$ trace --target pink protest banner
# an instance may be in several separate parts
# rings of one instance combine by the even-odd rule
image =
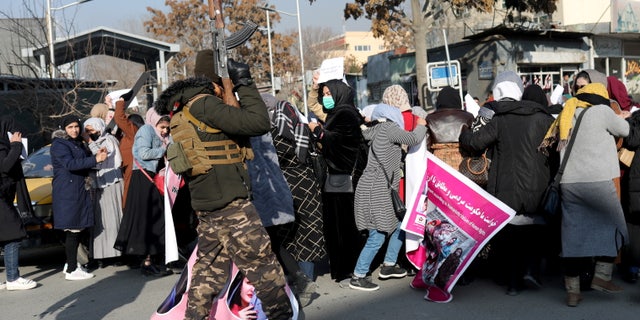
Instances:
[[[436,286],[449,293],[460,276],[483,247],[516,214],[513,210],[468,179],[432,154],[427,151],[426,160],[426,167],[419,187],[412,192],[412,205],[402,224],[402,229],[414,238],[418,237],[420,241],[418,247],[406,253],[410,260],[421,269],[422,280],[426,286]]]
[[[235,265],[232,262],[229,277],[230,279],[220,293],[216,301],[213,303],[208,320],[240,320],[242,319],[234,305],[240,303],[244,299],[250,300],[243,302],[251,309],[257,311],[253,319],[262,320],[266,319],[261,306],[261,302],[254,293],[254,288],[244,277]],[[191,284],[193,266],[196,262],[197,258],[197,246],[190,257],[184,270],[164,301],[160,305],[150,318],[150,320],[181,320],[185,318],[188,300],[188,294]],[[293,320],[299,319],[299,305],[291,289],[287,286],[285,289],[293,310]]]

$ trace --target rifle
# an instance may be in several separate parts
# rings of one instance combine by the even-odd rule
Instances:
[[[259,26],[251,21],[246,22],[241,30],[233,34],[229,37],[225,39],[225,25],[221,0],[208,0],[210,22],[209,22],[212,35],[214,58],[214,63],[216,67],[216,73],[221,77],[224,90],[224,94],[223,99],[224,103],[233,106],[240,107],[233,91],[234,84],[230,78],[227,66],[227,50],[232,49],[246,42],[252,35]]]

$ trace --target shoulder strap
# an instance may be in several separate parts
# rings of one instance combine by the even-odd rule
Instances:
[[[582,111],[577,120],[574,129],[573,127],[573,132],[569,140],[565,154],[555,178],[554,177],[554,182],[559,183],[561,177],[563,173],[565,168],[576,137],[578,132],[579,127],[582,119],[584,115],[589,109],[588,107]]]
[[[373,148],[373,140],[374,142],[376,135],[377,137],[377,132],[372,141],[370,148],[370,151],[374,158],[380,165],[382,169],[384,174],[389,188],[392,188],[390,180],[388,175],[384,167],[384,164],[380,161],[375,152]]]
[[[151,177],[135,158],[135,156],[133,159],[136,164],[141,171],[151,183],[154,183],[154,181]]]
[[[213,96],[209,94],[198,94],[190,99],[186,105],[182,109],[183,114],[187,120],[195,125],[199,131],[209,133],[214,133],[212,134],[223,132],[219,129],[213,128],[195,118],[190,112],[190,108],[192,104],[198,100],[207,96]]]

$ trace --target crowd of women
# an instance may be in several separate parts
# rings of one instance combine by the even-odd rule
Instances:
[[[621,173],[616,138],[629,137],[623,141],[630,149],[636,149],[633,134],[640,128],[632,126],[638,114],[630,115],[632,104],[622,83],[613,77],[608,78],[595,70],[585,70],[574,75],[572,95],[567,95],[562,105],[550,105],[549,100],[541,88],[533,84],[523,89],[522,81],[515,72],[503,72],[497,76],[492,89],[495,101],[484,105],[477,120],[468,128],[464,127],[458,139],[463,150],[474,153],[486,152],[491,161],[487,186],[487,191],[516,211],[516,216],[491,242],[492,265],[499,281],[507,286],[507,294],[516,295],[526,287],[539,288],[542,262],[559,261],[564,277],[568,306],[577,306],[582,299],[581,290],[593,289],[611,293],[623,290],[612,281],[615,263],[620,258],[622,274],[629,280],[637,278],[637,241],[630,241],[634,235],[628,231],[626,222],[634,223],[633,219],[625,220],[625,211],[631,218],[637,209],[633,200],[633,188],[636,178],[632,169],[626,173],[626,183],[620,183]],[[543,205],[545,189],[555,179],[560,183],[561,215],[553,216],[545,212]]]
[[[332,280],[347,280],[352,289],[368,291],[380,289],[370,276],[380,262],[379,279],[403,278],[416,270],[402,261],[403,232],[393,209],[391,188],[404,196],[403,160],[408,148],[421,143],[427,137],[428,149],[457,170],[463,156],[485,154],[491,161],[486,190],[517,212],[515,218],[491,241],[490,262],[499,281],[507,286],[507,294],[514,295],[527,286],[541,287],[542,260],[561,255],[568,305],[576,306],[582,298],[580,290],[587,287],[611,293],[623,290],[611,280],[615,262],[621,262],[624,278],[635,282],[640,264],[639,227],[640,160],[635,159],[621,177],[616,138],[625,138],[620,144],[632,152],[640,146],[640,113],[630,113],[632,104],[621,81],[592,70],[586,70],[574,75],[572,92],[562,105],[551,105],[543,90],[534,84],[524,88],[520,76],[508,71],[497,75],[492,88],[493,99],[482,106],[477,117],[465,111],[457,91],[447,86],[438,95],[435,111],[429,115],[421,108],[412,108],[405,90],[397,84],[386,88],[380,104],[359,110],[354,104],[354,90],[340,79],[319,83],[316,72],[309,96],[311,119],[302,115],[294,105],[268,94],[261,95],[271,116],[272,132],[250,139],[255,157],[247,163],[252,186],[252,200],[271,239],[271,246],[304,306],[313,298],[317,263],[328,260]],[[91,258],[103,265],[121,261],[122,255],[134,257],[143,274],[161,276],[172,273],[163,263],[165,225],[164,202],[153,181],[166,168],[166,149],[171,142],[169,115],[160,115],[151,107],[143,120],[139,114],[126,112],[125,97],[107,96],[105,103],[96,104],[85,122],[73,115],[63,117],[52,141],[54,228],[64,231],[66,262],[63,271],[66,280],[83,280],[95,276],[78,262],[79,245],[86,242]],[[19,224],[13,205],[16,181],[20,180],[19,133],[8,119],[1,119],[0,147],[2,176],[2,227]],[[19,277],[17,269],[17,245],[25,230],[14,226],[12,233],[2,231],[8,290],[35,288],[36,282]],[[194,217],[188,201],[177,201],[173,219],[186,230],[178,242],[186,247],[194,238]],[[541,202],[546,188],[553,179],[560,179],[562,215],[550,218],[543,213]],[[178,197],[189,198],[188,188],[181,188]],[[386,242],[384,258],[375,257]],[[445,295],[439,303],[452,299]],[[10,139],[4,132],[14,133]]]
[[[356,113],[350,88],[339,81],[329,81],[319,85],[308,100],[320,102],[311,109],[325,124],[309,123],[310,127],[325,159],[329,176],[347,175],[353,178],[354,192],[330,192],[326,187],[323,196],[325,234],[332,278],[339,280],[350,278],[349,287],[370,292],[380,287],[371,280],[372,262],[384,242],[388,243],[378,274],[379,278],[403,277],[409,272],[397,264],[403,235],[393,209],[389,189],[402,189],[401,178],[403,174],[401,160],[406,147],[420,143],[426,134],[428,149],[457,170],[463,157],[484,154],[490,161],[486,190],[513,209],[517,214],[492,241],[484,253],[488,258],[489,274],[506,287],[508,295],[516,295],[526,287],[540,288],[543,269],[558,261],[567,292],[567,305],[576,307],[582,299],[581,288],[613,293],[623,291],[612,279],[616,263],[625,281],[636,281],[640,256],[637,229],[638,162],[631,162],[630,167],[619,167],[618,150],[622,146],[634,152],[638,147],[638,113],[631,114],[633,103],[621,81],[594,70],[585,70],[573,75],[571,94],[565,95],[563,103],[552,105],[542,88],[533,84],[525,87],[516,72],[505,71],[497,75],[491,89],[493,98],[482,106],[476,117],[465,111],[456,89],[447,87],[440,91],[434,111],[426,117],[410,109],[404,90],[398,86],[387,87],[381,104],[364,109],[362,116]],[[551,217],[543,208],[545,189],[555,178],[559,181],[561,193],[561,214]],[[448,303],[451,294],[445,291],[440,297],[424,296],[429,300]],[[462,280],[467,282],[475,275],[469,274]],[[477,274],[478,267],[468,272]]]

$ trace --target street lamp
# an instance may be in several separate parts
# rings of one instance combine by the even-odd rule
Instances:
[[[51,0],[46,0],[47,2],[46,20],[47,34],[48,47],[49,51],[50,65],[49,63],[50,71],[50,76],[54,79],[56,75],[55,68],[55,57],[53,43],[53,32],[52,19],[51,14],[52,16],[52,11],[61,10],[66,8],[72,6],[91,1],[92,0],[82,0],[67,4],[60,7],[51,7]]]
[[[271,37],[270,20],[270,16],[269,12],[273,10],[272,9],[265,7],[258,7],[261,9],[265,11],[266,16],[267,30],[268,39],[269,59],[270,66],[271,82],[271,87],[272,95],[275,96],[275,84],[274,69],[273,65],[272,46]]]
[[[308,116],[307,96],[306,87],[305,75],[304,62],[303,45],[301,33],[300,13],[299,6],[299,0],[296,1],[297,14],[285,12],[271,8],[267,7],[258,7],[261,9],[266,11],[267,17],[267,24],[269,44],[270,58],[271,69],[272,77],[272,92],[275,92],[273,88],[274,81],[273,74],[273,67],[271,55],[271,44],[269,16],[268,12],[270,11],[291,16],[296,16],[297,18],[299,41],[302,78],[303,100],[304,105],[305,109],[305,116],[309,117]]]

